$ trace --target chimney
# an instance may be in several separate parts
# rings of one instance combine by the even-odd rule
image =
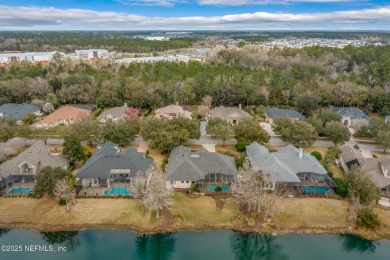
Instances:
[[[128,104],[126,103],[125,102],[123,106],[125,107],[128,107]]]
[[[176,106],[179,106],[179,102],[177,100],[176,102]]]
[[[241,111],[242,109],[242,104],[238,104],[240,105],[238,106]]]
[[[298,150],[299,158],[302,158],[303,156],[303,148],[299,148]]]

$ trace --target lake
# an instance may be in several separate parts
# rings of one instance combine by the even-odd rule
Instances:
[[[59,232],[40,232],[32,230],[0,230],[0,243],[1,247],[0,260],[35,259],[91,259],[95,260],[102,259],[106,260],[129,259],[187,259],[218,259],[222,260],[231,259],[297,259],[301,260],[312,259],[318,260],[323,259],[351,259],[355,260],[362,259],[390,259],[390,240],[383,240],[375,242],[365,240],[352,236],[330,235],[315,235],[297,234],[282,236],[224,231],[190,232],[184,232],[148,235],[144,235],[124,230],[94,230]],[[4,252],[7,250],[19,250],[19,252]]]

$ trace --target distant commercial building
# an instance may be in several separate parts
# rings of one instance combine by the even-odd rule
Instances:
[[[61,57],[65,54],[64,53],[56,52],[31,52],[27,53],[8,53],[0,54],[0,66],[5,66],[11,63],[20,62],[28,62],[38,64],[42,64],[49,63],[53,58],[56,53],[60,53]]]
[[[75,50],[76,60],[95,60],[104,59],[108,59],[108,50],[100,49],[91,49],[87,50]]]

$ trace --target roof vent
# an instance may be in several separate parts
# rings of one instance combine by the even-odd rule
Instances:
[[[191,154],[190,157],[193,158],[200,158],[200,155],[198,154]]]

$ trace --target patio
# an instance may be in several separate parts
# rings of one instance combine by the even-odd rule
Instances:
[[[133,192],[134,190],[130,183],[116,182],[111,182],[109,187],[106,185],[101,185],[97,187],[82,187],[78,193],[77,195],[80,196],[108,196],[110,195],[105,195],[105,192],[114,188],[112,187],[124,187]]]

